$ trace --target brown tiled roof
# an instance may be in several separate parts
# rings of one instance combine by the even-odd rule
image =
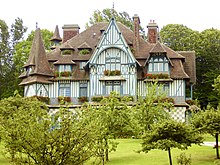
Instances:
[[[189,76],[190,77],[190,81],[191,83],[195,83],[196,81],[196,68],[195,55],[195,51],[179,51],[177,52],[185,57],[185,62],[183,64],[184,69]]]
[[[163,46],[160,42],[157,42],[150,51],[150,53],[166,53],[166,51]]]
[[[45,78],[44,76],[35,75],[33,76],[29,76],[22,80],[22,82],[18,85],[23,85],[30,84],[38,82],[39,83],[45,83],[46,84],[51,83],[53,82],[49,81],[49,78]]]
[[[67,49],[75,50],[74,49],[68,41],[64,43],[60,46],[61,51],[62,50]]]
[[[52,41],[57,40],[58,41],[62,41],[62,37],[61,39],[59,32],[58,25],[56,25],[54,33],[51,39],[50,40]]]
[[[31,67],[32,69],[32,70],[29,74],[29,76],[40,76],[42,80],[42,76],[44,76],[47,80],[47,76],[48,77],[54,76],[53,75],[51,68],[50,68],[48,60],[47,60],[45,51],[43,41],[41,35],[40,28],[36,29],[35,34],[32,45],[28,61],[24,66],[24,68],[28,68]],[[20,78],[24,78],[25,76],[26,75],[26,71],[20,75]],[[27,83],[30,78],[25,78],[27,80],[22,80],[25,81]],[[34,79],[37,80],[37,78]],[[45,81],[46,83],[46,80]]]
[[[91,46],[86,42],[85,42],[78,46],[78,49],[83,49],[88,48],[86,49],[91,49]]]
[[[181,59],[171,59],[171,61],[173,65],[171,68],[170,75],[171,78],[174,79],[184,79],[189,78],[189,77],[184,70]]]
[[[69,47],[70,48],[74,49],[73,54],[69,55],[72,57],[68,57],[68,60],[71,60],[75,62],[80,61],[88,61],[93,53],[101,38],[102,32],[100,32],[107,28],[108,23],[104,22],[102,22],[94,25],[82,32],[78,34],[74,37],[59,46],[54,50],[47,54],[47,57],[49,61],[57,61],[56,64],[60,63],[64,63],[68,61],[62,57],[60,49]],[[159,42],[155,43],[150,43],[146,41],[142,38],[140,38],[139,49],[138,55],[135,51],[134,56],[138,62],[139,63],[143,66],[145,65],[146,61],[150,56],[150,53],[162,52],[166,53],[167,57],[170,62],[172,66],[171,73],[172,78],[189,78],[189,77],[184,70],[182,63],[185,59],[185,56],[181,55],[180,53],[176,52],[165,45]],[[133,39],[134,35],[133,31],[124,25],[120,23],[117,23],[118,26],[124,38],[128,45],[133,46]],[[81,50],[77,48],[82,48],[84,47],[91,48],[90,54],[86,55],[82,55],[78,52]],[[79,73],[83,71],[78,69]],[[141,78],[141,75],[137,76]],[[84,78],[88,76],[87,74]]]
[[[70,55],[64,55],[60,56],[58,60],[55,62],[54,63],[55,65],[62,64],[69,64],[74,65],[75,63],[76,62],[72,61],[72,56]]]
[[[34,66],[32,73],[36,74],[40,74],[49,76],[52,75],[52,72],[49,65],[48,61],[46,57],[46,54],[43,42],[41,35],[40,28],[36,29],[35,34],[32,45],[28,61],[23,67]]]

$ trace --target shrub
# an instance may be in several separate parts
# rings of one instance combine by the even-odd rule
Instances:
[[[149,73],[145,75],[145,78],[150,79],[168,79],[169,77],[169,75],[167,74],[162,73],[158,74],[149,74]]]
[[[59,72],[57,71],[55,71],[54,74],[55,77],[59,77]]]
[[[64,49],[66,50],[62,50],[62,54],[65,55],[71,55],[72,54],[72,50],[68,49]]]
[[[71,97],[67,97],[59,96],[58,98],[58,102],[61,104],[70,103],[71,101]]]
[[[111,70],[105,70],[104,73],[105,76],[117,76],[121,75],[121,71],[119,70],[115,70],[109,71]]]
[[[32,98],[37,98],[37,100],[38,100],[45,103],[45,104],[49,104],[50,102],[50,98],[49,97],[41,96],[32,96]]]
[[[82,96],[78,98],[78,101],[82,103],[87,102],[88,102],[88,97],[84,96]]]
[[[83,49],[79,51],[79,54],[82,55],[86,55],[90,53],[91,52],[87,49]]]
[[[71,72],[69,71],[62,71],[64,72],[60,72],[60,76],[65,77],[70,77],[71,76]]]
[[[159,101],[158,99],[153,102],[156,103],[161,102],[164,103],[164,102],[173,103],[174,105],[175,102],[173,98],[169,97],[163,97],[165,98],[161,98]]]
[[[105,97],[101,96],[94,96],[90,99],[94,102],[99,102]]]
[[[181,153],[177,158],[177,163],[180,165],[191,165],[192,160],[191,162],[191,156],[189,156],[187,157],[185,153]]]

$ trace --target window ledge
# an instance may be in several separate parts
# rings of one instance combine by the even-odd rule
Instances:
[[[170,78],[168,79],[147,79],[149,78],[143,80],[146,82],[150,82],[154,81],[163,82],[170,82],[174,80]]]
[[[118,80],[125,81],[126,79],[122,76],[104,76],[99,79],[101,81],[105,81],[108,80],[106,81],[113,80]]]

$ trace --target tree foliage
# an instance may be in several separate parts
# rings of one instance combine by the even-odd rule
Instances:
[[[152,129],[147,132],[143,137],[142,149],[141,151],[146,153],[153,149],[158,149],[168,151],[170,165],[172,165],[171,149],[173,148],[177,148],[183,150],[187,149],[192,144],[200,144],[202,141],[202,137],[201,137],[194,131],[190,125],[172,120],[166,120],[166,121],[154,124],[152,127]]]
[[[84,112],[84,114],[86,110],[86,113],[90,113],[91,119],[90,117],[90,122],[94,122],[94,120],[97,124],[96,126],[99,131],[96,143],[95,147],[96,149],[95,155],[101,160],[102,164],[105,164],[105,162],[109,161],[109,152],[114,151],[118,148],[117,147],[118,143],[114,140],[117,138],[127,137],[131,137],[133,134],[131,112],[131,108],[129,108],[127,104],[129,100],[127,99],[130,99],[126,97],[122,98],[115,92],[111,92],[110,96],[102,99],[100,103],[96,106],[92,105],[86,105],[82,108]]]
[[[213,91],[212,84],[214,83],[214,79],[220,74],[220,31],[216,29],[210,28],[212,29],[207,29],[201,32],[195,31],[183,25],[179,24],[168,24],[161,29],[160,34],[163,42],[167,45],[174,50],[179,50],[177,51],[186,50],[184,51],[193,50],[196,52],[196,68],[197,84],[196,82],[194,97],[198,99],[201,104],[201,108],[205,108],[209,103],[216,107],[218,104],[218,98],[215,91]]]
[[[6,154],[14,164],[46,164],[50,165],[73,164],[82,164],[92,156],[96,137],[95,123],[87,123],[87,116],[81,116],[82,113],[76,110],[72,111],[62,108],[55,113],[50,114],[46,105],[32,98],[22,98],[18,96],[0,100],[1,107],[0,108],[0,118],[1,136],[5,149]]]
[[[205,111],[198,112],[198,113],[194,115],[192,122],[195,128],[202,133],[207,133],[215,137],[216,141],[216,156],[218,160],[220,157],[219,158],[218,142],[218,138],[220,131],[220,124],[219,126],[220,120],[220,108],[218,105],[217,109],[211,108],[213,107],[207,107],[209,108]]]
[[[151,125],[162,120],[170,118],[170,116],[168,112],[168,110],[171,110],[173,105],[172,103],[166,101],[166,99],[167,95],[165,91],[163,91],[163,86],[159,84],[156,82],[152,83],[150,83],[146,85],[147,90],[146,92],[147,94],[145,98],[144,98],[140,96],[139,97],[137,100],[137,102],[133,109],[134,113],[134,115],[138,123],[138,125],[137,129],[140,129],[139,132],[141,134],[151,129]]]
[[[116,10],[107,8],[105,9],[101,10],[103,11],[98,10],[94,11],[93,16],[89,18],[89,22],[86,23],[86,28],[88,28],[90,26],[96,24],[94,23],[103,22],[109,22],[113,16],[116,20],[116,21],[120,22],[132,30],[133,30],[134,26],[133,24],[133,20],[129,15],[128,13],[124,11],[125,12],[117,12]],[[143,31],[143,29],[144,28],[140,27],[140,30]]]
[[[160,34],[163,43],[164,43],[172,49],[176,51],[181,51],[179,50],[185,51],[192,50],[196,50],[198,42],[199,36],[199,32],[191,29],[186,26],[179,24],[168,24],[161,29]]]
[[[23,22],[21,18],[16,18],[14,23],[12,24],[10,30],[6,23],[2,20],[0,20],[0,70],[0,82],[1,80],[0,87],[0,99],[5,97],[12,96],[14,92],[15,89],[19,90],[18,83],[18,75],[16,72],[16,64],[13,59],[14,55],[15,49],[16,44],[22,40],[25,33],[27,29],[24,25],[23,27]]]

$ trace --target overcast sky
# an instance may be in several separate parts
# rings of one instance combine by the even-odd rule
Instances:
[[[35,30],[36,22],[38,22],[38,27],[52,31],[54,31],[56,25],[61,29],[64,24],[77,24],[81,27],[80,31],[85,30],[85,23],[89,21],[90,18],[95,10],[102,10],[106,8],[112,8],[114,1],[114,7],[117,12],[121,12],[126,11],[131,17],[135,14],[139,15],[142,27],[146,28],[146,26],[152,19],[158,24],[160,29],[167,24],[182,24],[194,30],[201,31],[212,27],[220,30],[220,0],[150,0],[86,0],[2,0],[0,4],[0,19],[4,20],[9,26],[18,17],[22,19],[24,23],[24,25],[28,27],[28,34],[31,30]]]

